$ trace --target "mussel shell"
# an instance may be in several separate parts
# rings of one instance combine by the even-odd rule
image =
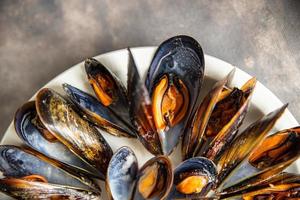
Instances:
[[[13,178],[20,178],[31,175],[37,175],[41,176],[46,179],[49,183],[68,186],[72,187],[76,187],[95,191],[99,191],[98,186],[89,178],[84,175],[79,173],[68,166],[61,163],[55,160],[48,158],[41,154],[33,150],[26,149],[22,149],[18,147],[6,145],[2,145],[4,146],[0,146],[0,170],[2,177]]]
[[[170,194],[169,194],[167,199],[188,199],[192,198],[205,197],[205,195],[209,192],[211,188],[213,188],[216,181],[217,175],[217,170],[215,164],[210,160],[206,158],[202,157],[195,157],[186,160],[179,165],[178,165],[174,171],[174,179],[172,188]],[[177,192],[176,185],[174,184],[178,184],[179,181],[180,183],[180,178],[182,173],[188,173],[193,171],[196,171],[207,178],[207,183],[202,189],[199,193],[189,194],[183,194],[178,191]]]
[[[167,196],[171,188],[173,181],[173,173],[172,166],[171,162],[169,158],[165,156],[156,156],[151,159],[145,163],[139,171],[137,178],[134,195],[134,200],[142,200],[146,199],[157,200],[165,199]],[[143,196],[146,194],[142,194],[141,187],[140,186],[142,179],[145,176],[147,176],[147,170],[152,168],[153,167],[157,167],[157,170],[155,185],[153,185],[153,181],[151,184],[153,188],[147,196],[147,197]]]
[[[296,157],[300,155],[300,126],[280,131],[268,137],[253,151],[248,160],[251,165],[261,170],[271,166],[277,163],[283,162],[291,158]]]
[[[66,93],[70,99],[82,112],[85,117],[90,121],[106,131],[112,135],[130,137],[136,137],[135,130],[132,125],[128,125],[127,122],[123,121],[122,118],[118,118],[116,114],[110,109],[99,102],[95,97],[68,84],[63,84],[63,88]]]
[[[274,186],[284,184],[289,184],[300,183],[300,177],[298,174],[294,174],[285,172],[283,172],[273,175],[272,175],[268,178],[266,173],[265,176],[266,179],[259,181],[256,178],[256,182],[250,183],[251,187],[246,188],[246,189],[235,192],[222,192],[220,196],[224,198],[228,197],[237,196],[245,193],[249,193],[255,191],[261,190],[262,189],[267,188],[271,185]]]
[[[282,165],[284,166],[292,160],[298,159],[300,155],[299,140],[299,133],[300,129],[297,127],[288,129],[277,132],[267,137],[258,145],[256,147],[251,153],[250,158],[249,156],[239,165],[226,182],[231,183],[235,183],[242,179],[246,179],[257,174],[259,174],[267,169],[270,171],[277,165]],[[255,165],[251,164],[250,159],[254,152],[257,159],[257,155],[262,156],[260,160],[260,168]],[[283,112],[285,105],[281,109]],[[228,185],[223,185],[226,187],[231,186],[227,184]],[[223,174],[221,172],[220,176]],[[279,108],[277,112],[280,110]],[[271,174],[273,175],[277,173]],[[258,155],[257,150],[259,153]],[[263,151],[266,150],[266,152]]]
[[[16,112],[14,121],[15,129],[19,137],[24,141],[26,145],[47,156],[60,161],[71,166],[76,168],[78,170],[91,176],[101,177],[98,171],[93,167],[84,162],[73,153],[64,145],[58,141],[49,141],[43,137],[40,131],[36,126],[33,120],[37,121],[38,116],[37,115],[34,100],[26,103],[21,107]]]
[[[132,199],[133,193],[134,188],[138,171],[138,166],[137,159],[133,151],[128,147],[122,147],[116,151],[116,152],[113,156],[109,164],[106,181],[106,185],[108,193],[111,199],[117,200],[121,200],[125,199],[128,200]]]
[[[292,184],[283,184],[272,186],[251,192],[240,195],[236,195],[242,197],[242,199],[248,200],[265,199],[279,200],[288,199],[299,199],[300,197],[300,185],[299,183],[296,183]]]
[[[173,150],[179,141],[179,139],[182,135],[187,121],[193,110],[195,105],[196,105],[200,90],[202,85],[204,73],[204,55],[200,44],[194,39],[188,36],[180,35],[171,38],[162,43],[158,48],[154,56],[148,71],[146,79],[146,86],[151,97],[152,97],[156,86],[163,76],[167,76],[169,80],[176,80],[181,81],[183,85],[187,88],[188,95],[188,99],[183,99],[183,102],[188,101],[188,107],[184,114],[183,118],[181,119],[173,125],[167,125],[167,127],[162,130],[158,127],[156,127],[160,135],[163,153],[169,155]]]
[[[150,97],[145,85],[142,81],[138,71],[132,54],[129,48],[128,50],[128,79],[127,83],[129,104],[130,111],[130,115],[132,122],[135,126],[137,130],[138,137],[141,142],[147,150],[151,153],[155,155],[159,155],[163,154],[161,143],[160,139],[156,131],[156,128],[153,120],[153,116]]]
[[[210,116],[224,88],[232,79],[235,72],[234,68],[224,79],[217,82],[205,97],[199,107],[196,109],[196,113],[190,119],[189,124],[186,128],[185,133],[183,136],[182,145],[182,151],[183,159],[185,160],[189,158],[197,156],[200,152],[204,143],[205,143],[206,139],[204,135],[207,125]]]
[[[84,161],[96,168],[102,175],[101,179],[105,177],[108,164],[113,153],[111,148],[98,130],[87,121],[82,118],[76,111],[73,104],[68,101],[59,94],[51,89],[45,88],[37,93],[36,102],[36,107],[38,115],[44,125],[53,135],[79,157]]]
[[[244,120],[249,107],[251,98],[256,84],[256,78],[252,78],[243,85],[241,89],[234,88],[228,95],[231,98],[236,98],[237,93],[238,98],[243,98],[243,101],[238,102],[239,106],[231,119],[226,123],[212,140],[210,143],[209,141],[206,150],[201,155],[217,163],[221,156],[232,142],[238,132],[239,128]],[[221,113],[227,113],[223,110],[221,110]],[[218,102],[217,106],[222,102]],[[233,109],[230,106],[229,109]],[[236,99],[231,99],[234,101]],[[214,113],[212,111],[212,116]],[[220,109],[223,107],[219,108]]]
[[[220,160],[217,165],[219,170],[218,179],[218,185],[222,184],[226,179],[229,175],[233,173],[235,169],[238,170],[238,167],[249,155],[263,140],[268,133],[273,127],[277,121],[282,115],[287,107],[287,104],[275,110],[264,116],[246,128],[243,132],[238,135],[230,145],[226,151],[221,156]],[[243,171],[249,175],[250,172]],[[238,173],[240,172],[235,172]],[[244,179],[244,175],[243,176]]]
[[[99,84],[98,79],[100,77],[104,77],[108,79],[111,83],[113,88],[110,95],[112,95],[112,102],[108,105],[106,105],[106,107],[112,110],[118,118],[119,117],[130,125],[129,108],[126,90],[121,81],[120,79],[101,63],[97,60],[92,58],[90,58],[85,61],[85,68],[89,81],[95,81],[97,86],[96,86],[92,84],[91,85],[101,103],[101,100],[97,92],[97,87],[99,88]]]
[[[164,74],[176,74],[180,79],[185,81],[188,87],[191,94],[197,95],[201,87],[204,71],[204,56],[203,51],[200,45],[196,40],[191,37],[183,35],[179,35],[171,38],[165,41],[160,45],[156,51],[149,68],[146,79],[146,86],[150,93],[151,94],[156,81],[160,79]]]
[[[12,178],[7,178],[3,179],[0,179],[0,192],[2,192],[17,199],[27,200],[50,199],[69,199],[96,200],[101,200],[100,194],[85,189],[53,184],[39,182],[35,182]]]
[[[253,188],[258,187],[262,184],[268,183],[272,180],[280,173],[296,160],[297,160],[297,157],[296,157],[283,162],[284,163],[278,163],[275,165],[267,168],[251,176],[248,176],[236,183],[222,190],[221,195],[221,196],[225,198],[234,196],[238,195],[242,193],[246,193],[253,190]]]

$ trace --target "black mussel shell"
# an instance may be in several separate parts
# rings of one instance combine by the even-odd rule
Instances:
[[[37,93],[36,102],[36,107],[39,118],[47,129],[62,143],[80,158],[84,161],[97,169],[102,174],[102,178],[104,179],[110,159],[113,153],[111,148],[99,131],[90,123],[81,117],[77,112],[77,110],[74,105],[58,93],[51,89],[45,88]]]
[[[126,90],[119,78],[101,63],[95,59],[90,58],[85,61],[85,67],[88,79],[95,93],[102,105],[106,107],[115,113],[116,117],[120,118],[127,123],[130,124],[129,109],[128,101],[127,96]]]
[[[146,86],[150,95],[152,103],[152,113],[155,126],[161,140],[163,153],[167,155],[171,153],[182,135],[187,121],[191,115],[196,104],[202,84],[204,75],[204,55],[200,44],[194,39],[188,36],[180,35],[167,40],[160,45],[157,50],[150,65],[146,79]]]
[[[138,171],[138,166],[137,159],[133,151],[128,147],[121,147],[113,156],[110,162],[107,173],[106,184],[107,190],[109,195],[111,199],[117,200],[121,200],[125,199],[128,200],[132,199],[135,184]]]
[[[127,89],[128,87],[128,94],[130,113],[131,119],[137,130],[137,136],[141,142],[149,152],[155,155],[159,155],[163,154],[162,148],[161,144],[162,142],[158,134],[153,120],[153,116],[151,106],[151,101],[147,89],[142,81],[138,71],[137,67],[130,49],[128,49],[129,56],[128,58],[129,62],[128,67],[128,81],[127,79],[128,84]]]
[[[119,136],[132,137],[136,137],[135,130],[132,125],[118,117],[113,111],[99,102],[95,97],[68,84],[63,84],[63,88],[70,99],[80,110],[87,119],[104,130],[113,135]]]
[[[79,158],[63,144],[52,135],[41,122],[37,115],[34,100],[26,103],[17,110],[14,121],[15,129],[18,135],[25,144],[37,151],[47,156],[60,161],[75,168],[82,173],[86,173],[88,175],[96,177],[101,177],[101,174],[99,174],[99,171],[84,162]]]
[[[99,187],[94,183],[91,179],[75,170],[69,166],[62,163],[53,159],[51,159],[43,155],[36,151],[13,146],[6,145],[2,145],[0,148],[0,171],[2,175],[2,178],[12,178],[33,180],[41,182],[48,182],[52,184],[63,185],[73,187],[81,188],[93,191],[100,191]]]
[[[17,199],[28,200],[52,199],[76,199],[97,200],[101,200],[100,194],[85,189],[72,187],[61,185],[52,184],[40,182],[35,182],[22,179],[10,178],[6,178],[4,179],[0,179],[0,191],[8,195]]]

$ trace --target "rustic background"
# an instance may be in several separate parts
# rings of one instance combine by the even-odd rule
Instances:
[[[259,0],[234,0],[230,1],[222,0],[189,1],[183,0],[153,0],[149,1],[133,0],[122,1],[108,0],[56,0],[0,0],[0,138],[12,119],[16,108],[29,98],[36,91],[55,76],[77,63],[88,57],[129,46],[140,46],[157,45],[166,38],[179,34],[188,34],[199,40],[206,53],[225,60],[241,68],[256,77],[269,88],[284,102],[290,102],[290,111],[300,120],[300,103],[297,98],[300,93],[300,0],[271,0],[267,1]]]

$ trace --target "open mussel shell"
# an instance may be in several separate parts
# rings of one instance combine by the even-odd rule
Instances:
[[[155,126],[160,138],[163,152],[167,155],[171,153],[182,135],[188,119],[193,111],[194,105],[196,105],[200,90],[202,85],[204,73],[204,55],[200,44],[194,39],[188,36],[181,35],[173,37],[167,40],[160,45],[157,50],[150,65],[146,79],[146,86],[149,92],[152,103],[151,107]]]
[[[174,172],[174,176],[173,185],[170,193],[167,199],[192,199],[200,197],[205,197],[210,190],[210,189],[214,187],[216,181],[217,171],[215,164],[210,160],[206,158],[202,157],[195,157],[187,160],[183,162],[178,166],[176,168]]]
[[[187,81],[186,83],[189,88],[193,88],[195,91],[193,92],[198,92],[200,88],[195,85],[189,85],[193,83],[201,84],[203,76],[204,70],[204,56],[203,51],[200,45],[196,40],[191,37],[183,35],[179,35],[171,38],[161,43],[156,51],[149,68],[146,80],[146,85],[150,93],[152,93],[155,87],[156,82],[165,74],[174,74],[183,80]],[[188,77],[184,77],[184,76],[188,74]],[[192,80],[188,80],[189,77]]]
[[[300,155],[300,127],[292,128],[280,131],[272,135],[267,137],[251,154],[248,160],[251,165],[261,170],[274,165],[274,164],[283,162],[292,158],[296,157]]]
[[[129,124],[131,123],[129,115],[129,108],[126,90],[122,83],[117,76],[112,73],[111,71],[98,61],[92,58],[90,58],[85,61],[85,67],[88,79],[95,93],[102,105],[114,112],[116,116],[120,118]]]
[[[264,139],[262,143],[253,151],[250,158],[254,155],[264,155],[265,157],[264,162],[259,165],[255,167],[249,164],[249,159],[241,165],[240,169],[235,174],[247,174],[247,176],[243,175],[243,179],[236,183],[231,180],[240,180],[234,176],[229,179],[229,182],[233,182],[234,184],[231,185],[222,190],[222,194],[226,197],[235,195],[241,193],[243,193],[254,190],[252,189],[272,179],[286,168],[292,163],[298,159],[300,155],[299,140],[299,128],[297,127],[295,128],[287,129],[276,133]],[[259,154],[263,152],[265,154]],[[274,147],[276,148],[269,148]],[[276,162],[273,161],[276,160]]]
[[[73,168],[60,162],[45,156],[36,151],[13,146],[6,145],[4,146],[0,146],[0,171],[3,178],[7,178],[26,179],[26,180],[42,182],[65,186],[81,188],[92,191],[96,192],[100,192],[99,187],[88,177],[73,170]]]
[[[256,83],[256,79],[252,78],[243,85],[241,89],[235,88],[231,89],[229,88],[225,88],[218,100],[209,118],[205,132],[203,137],[209,138],[206,143],[203,153],[200,153],[200,155],[206,157],[212,161],[217,162],[228,146],[234,139],[245,117],[248,110],[250,104],[250,100],[254,90]]]
[[[164,156],[156,156],[145,163],[139,171],[136,183],[134,195],[133,200],[142,200],[146,199],[157,200],[166,199],[167,196],[171,188],[173,180],[173,174],[171,162],[168,157]]]
[[[102,177],[100,178],[104,179],[110,159],[112,155],[112,151],[109,145],[98,130],[87,121],[82,118],[76,111],[74,105],[52,89],[45,88],[38,92],[36,99],[36,107],[39,118],[43,124],[52,134],[56,138],[80,158],[88,164],[100,171]]]
[[[204,135],[210,116],[212,112],[226,85],[231,82],[232,79],[235,72],[235,68],[222,80],[218,81],[209,92],[205,97],[196,112],[194,116],[190,118],[189,125],[187,126],[185,134],[183,135],[182,146],[182,154],[184,160],[198,155],[206,139],[205,135]]]
[[[251,183],[250,179],[248,179],[248,184],[250,185],[245,185],[241,187],[240,186],[240,190],[234,191],[228,191],[221,193],[220,198],[225,198],[241,196],[244,194],[250,193],[252,192],[261,190],[267,188],[271,186],[283,185],[294,184],[300,184],[300,177],[298,174],[294,174],[285,172],[283,172],[276,174],[272,174],[269,172],[265,172],[258,177],[257,175],[254,180],[253,178]],[[272,172],[279,171],[278,168],[276,171],[272,170]]]
[[[184,159],[200,155],[216,162],[220,159],[220,157],[235,137],[247,113],[250,101],[256,82],[255,78],[248,80],[240,89],[236,88],[231,88],[227,85],[232,81],[235,72],[235,68],[222,80],[218,81],[211,90],[205,97],[200,106],[196,108],[196,111],[189,121],[182,143],[182,153]]]
[[[266,199],[278,200],[293,199],[299,199],[300,197],[300,185],[299,183],[296,183],[292,184],[283,184],[272,186],[259,190],[240,195],[242,199],[247,200]]]
[[[234,173],[239,174],[241,179],[245,177],[244,173],[250,176],[250,171],[244,170],[243,172],[239,171],[239,166],[249,155],[264,139],[269,132],[273,127],[277,121],[283,114],[287,106],[287,104],[275,110],[264,116],[249,126],[233,140],[233,141],[222,155],[217,165],[219,170],[217,184],[220,187],[221,184],[225,182],[227,177]],[[231,180],[233,183],[234,181],[232,178]]]
[[[255,190],[258,186],[259,189],[261,185],[265,185],[267,183],[269,186],[270,180],[272,180],[280,173],[295,161],[298,158],[294,158],[289,160],[282,163],[279,163],[273,166],[259,172],[249,177],[249,176],[232,185],[228,187],[227,187],[220,192],[220,196],[224,198],[231,197],[244,193]]]
[[[107,189],[110,199],[117,200],[128,200],[132,199],[134,187],[135,187],[136,179],[138,171],[138,166],[137,159],[133,151],[128,147],[121,147],[113,156],[109,164],[106,180],[106,185]]]
[[[128,49],[128,79],[127,83],[128,95],[129,102],[130,114],[131,119],[137,130],[137,135],[139,139],[146,149],[151,153],[155,155],[160,155],[164,153],[161,144],[162,142],[156,130],[155,124],[153,120],[152,106],[150,97],[148,92],[143,81],[142,81],[138,71],[137,67],[130,49]]]
[[[99,127],[111,134],[117,136],[136,137],[135,130],[132,125],[125,121],[121,118],[116,116],[116,114],[110,109],[99,102],[96,98],[89,94],[79,89],[68,84],[63,84],[63,88],[66,93],[70,99],[80,110],[85,117],[90,121]]]
[[[28,200],[51,199],[69,199],[96,200],[101,200],[100,195],[92,191],[80,188],[72,187],[61,185],[52,184],[40,182],[36,182],[13,178],[7,178],[3,179],[0,179],[0,191],[5,193],[8,195],[17,199]]]
[[[72,152],[63,144],[52,135],[44,126],[41,122],[37,115],[34,100],[26,103],[18,109],[15,115],[14,121],[15,129],[18,135],[25,144],[37,151],[47,156],[60,161],[73,167],[77,169],[76,170],[91,176],[98,177],[102,177],[98,170],[88,165]]]

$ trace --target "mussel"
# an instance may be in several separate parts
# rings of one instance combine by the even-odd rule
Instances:
[[[244,199],[278,199],[295,198],[300,197],[300,179],[299,175],[284,172],[276,174],[270,177],[265,177],[265,179],[260,181],[261,182],[254,182],[256,183],[251,185],[253,186],[247,188],[247,189],[234,193],[224,193],[220,196],[221,198],[234,197],[240,197]]]
[[[235,172],[239,167],[239,166],[249,155],[264,139],[269,132],[273,127],[277,120],[281,117],[285,110],[287,106],[287,104],[262,117],[255,122],[249,126],[241,133],[237,136],[222,155],[217,165],[219,170],[218,177],[218,186],[225,182],[227,177],[231,174],[235,173],[237,178],[241,178],[238,175],[245,177],[244,173],[250,175],[251,171],[245,170],[241,172]],[[230,182],[234,182],[233,177]],[[244,165],[245,168],[245,162]]]
[[[251,152],[250,157],[243,162],[240,167],[236,172],[237,175],[232,175],[228,182],[234,183],[222,189],[222,194],[225,196],[230,196],[253,190],[253,188],[258,186],[265,182],[270,180],[276,176],[286,168],[292,163],[298,159],[300,155],[299,140],[299,127],[288,129],[280,131],[264,139],[258,147],[257,147]],[[264,159],[259,161],[260,165],[255,165],[251,164],[254,155]],[[241,177],[237,176],[238,174],[242,175],[243,179],[241,180]],[[266,154],[259,154],[263,152]],[[277,158],[276,162],[273,161]],[[236,180],[240,180],[240,181],[236,182]],[[245,172],[247,174],[245,177]],[[285,139],[289,138],[289,140]]]
[[[174,179],[172,188],[170,194],[168,195],[168,199],[192,199],[201,197],[205,197],[209,191],[213,188],[216,182],[217,170],[215,164],[210,160],[206,158],[202,157],[195,157],[187,160],[180,164],[174,171]]]
[[[58,140],[74,153],[76,156],[89,165],[99,171],[100,178],[105,179],[105,176],[108,164],[113,153],[109,145],[98,130],[88,122],[81,117],[76,111],[77,111],[76,107],[70,102],[58,93],[51,89],[45,88],[37,93],[36,102],[36,108],[39,118],[51,135],[53,137]]]
[[[92,97],[70,87],[65,87],[65,89],[74,101],[79,105],[89,118],[101,127],[105,129],[117,130],[112,132],[116,134],[116,135],[130,137],[136,137],[136,131],[134,127],[131,122],[129,114],[129,105],[126,90],[122,83],[114,73],[112,72],[101,63],[95,59],[90,58],[85,61],[85,67],[87,76],[90,83],[98,99],[97,103]]]
[[[159,46],[150,65],[146,79],[146,85],[144,85],[140,77],[131,54],[130,56],[131,60],[129,65],[128,80],[128,96],[130,104],[130,113],[137,127],[139,136],[146,148],[153,154],[164,154],[169,155],[177,144],[185,128],[187,122],[197,103],[198,95],[200,91],[202,84],[204,72],[204,57],[202,49],[198,42],[192,38],[187,36],[176,36],[165,41]]]
[[[252,93],[253,93],[256,82],[255,78],[251,79],[244,84],[241,89],[235,88],[229,88],[228,84],[234,76],[234,69],[229,75],[222,80],[216,83],[212,90],[207,95],[199,107],[198,107],[194,116],[190,121],[183,139],[182,148],[182,152],[184,159],[199,155],[206,157],[216,162],[224,152],[227,146],[231,143],[238,131],[238,129],[246,115]]]
[[[248,193],[242,195],[242,198],[245,200],[267,199],[275,200],[294,199],[299,199],[300,197],[300,184],[298,183],[294,183],[296,184],[284,184],[273,186],[259,190]]]
[[[14,121],[15,129],[18,135],[22,140],[26,144],[31,148],[47,156],[60,161],[73,167],[77,170],[88,175],[100,178],[103,177],[99,171],[95,168],[85,162],[77,156],[66,146],[57,139],[42,123],[37,114],[34,100],[26,103],[17,110]]]
[[[130,200],[132,199],[137,200],[150,199],[154,200],[165,199],[172,185],[173,177],[171,162],[167,157],[163,156],[158,156],[153,158],[146,162],[140,170],[138,171],[137,160],[133,151],[128,147],[122,147],[113,156],[109,165],[106,183],[107,185],[109,195],[110,193],[110,198],[116,200]]]
[[[136,131],[134,127],[128,121],[124,121],[123,118],[118,117],[117,113],[107,107],[101,103],[96,98],[89,94],[75,87],[68,84],[63,84],[63,88],[66,93],[71,101],[77,106],[84,117],[88,120],[104,130],[109,133],[116,136],[132,137],[136,137]],[[130,117],[125,118],[130,120]]]
[[[53,159],[47,157],[33,150],[25,149],[13,146],[0,146],[0,170],[1,174],[0,185],[0,191],[19,199],[41,199],[46,198],[50,199],[61,198],[70,199],[74,198],[89,199],[100,199],[100,189],[93,180],[84,175],[79,173],[69,166]]]
[[[299,145],[300,147],[300,127],[296,127],[289,129],[283,130],[277,133],[266,138],[251,154],[249,158],[249,163],[253,166],[261,170],[276,164],[276,163],[280,163],[290,159],[300,154]]]

